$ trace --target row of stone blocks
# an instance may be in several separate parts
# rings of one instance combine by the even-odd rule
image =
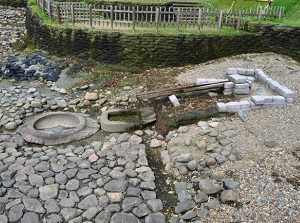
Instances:
[[[269,77],[260,69],[253,69],[231,68],[227,68],[227,77],[233,82],[225,83],[231,86],[238,84],[237,86],[247,83],[247,79],[250,82],[257,80],[265,84],[278,93],[280,95],[272,96],[252,96],[250,101],[244,101],[224,103],[217,103],[217,107],[219,112],[232,112],[245,111],[254,109],[269,108],[282,107],[293,103],[295,93],[286,87],[281,85],[276,81]],[[224,83],[224,92],[226,89]]]
[[[231,112],[246,111],[255,109],[268,108],[283,107],[290,103],[288,103],[285,97],[277,95],[275,96],[252,96],[250,101],[245,101],[247,100],[237,102],[219,103],[217,103],[217,108],[219,112]]]

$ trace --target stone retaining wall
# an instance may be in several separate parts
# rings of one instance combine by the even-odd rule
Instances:
[[[300,44],[300,28],[268,26],[258,27],[261,30],[257,33],[252,33],[236,35],[212,35],[194,34],[190,35],[178,34],[171,35],[155,34],[132,34],[115,32],[91,31],[86,29],[58,28],[45,25],[39,17],[28,9],[26,25],[30,37],[41,47],[46,50],[59,55],[76,55],[83,58],[92,58],[98,61],[109,64],[122,64],[125,66],[179,66],[189,64],[196,64],[210,60],[228,56],[246,53],[251,53],[272,52],[289,55],[300,62],[300,54],[299,50]]]
[[[27,3],[27,0],[0,0],[0,5],[6,6],[19,7],[26,7]]]

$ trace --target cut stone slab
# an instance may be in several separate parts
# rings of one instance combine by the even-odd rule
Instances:
[[[103,131],[110,132],[127,132],[125,131],[136,129],[145,126],[150,123],[154,122],[156,119],[156,113],[155,113],[153,108],[147,107],[142,107],[144,108],[134,109],[116,109],[108,110],[102,113],[100,117],[101,127]],[[138,116],[141,118],[140,119],[128,121],[124,120],[116,121],[111,121],[109,117],[116,116],[125,116],[123,115],[130,116]]]
[[[246,83],[246,77],[241,75],[235,74],[233,75],[229,75],[228,78],[230,80],[234,83],[237,84],[242,84]]]
[[[45,145],[55,145],[70,142],[72,141],[84,139],[92,135],[99,130],[100,127],[97,121],[90,119],[88,115],[76,113],[64,112],[49,112],[36,117],[30,120],[21,126],[18,130],[27,142]]]

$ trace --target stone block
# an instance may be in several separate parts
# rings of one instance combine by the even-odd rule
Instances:
[[[268,84],[268,85],[272,90],[276,90],[277,87],[281,86],[278,82],[273,80],[274,81],[270,81]]]
[[[240,75],[246,75],[246,69],[242,68],[237,68],[239,76]]]
[[[264,98],[265,97],[259,96],[253,96],[252,95],[251,100],[255,105],[261,105],[265,103]]]
[[[226,103],[227,109],[227,111],[239,111],[240,110],[240,106],[239,102],[228,102],[230,103]]]
[[[235,89],[233,90],[233,94],[241,95],[245,95],[250,93],[250,88],[247,88],[243,89]]]
[[[250,101],[250,106],[252,110],[257,109],[261,109],[262,107],[262,105],[257,105],[253,103],[255,102]]]
[[[217,103],[217,106],[218,112],[227,112],[227,105],[224,103]]]
[[[245,76],[237,75],[231,75],[227,77],[229,78],[229,79],[236,84],[244,84],[246,82],[246,78]]]
[[[276,90],[276,92],[282,96],[286,97],[287,98],[294,98],[296,94],[296,93],[287,88],[288,87],[280,86],[282,87],[277,87]]]
[[[238,74],[238,70],[235,68],[227,68],[226,72],[229,76],[230,75]]]
[[[168,96],[168,97],[173,106],[176,107],[180,106],[180,104],[176,96],[175,95],[172,95]]]
[[[273,96],[263,96],[264,100],[265,103],[269,103],[273,102]]]
[[[239,101],[240,109],[242,110],[247,109],[251,109],[251,106],[249,101],[244,101],[246,100],[242,101]]]
[[[280,107],[284,107],[288,104],[285,102],[273,102],[271,103],[266,103],[261,106],[263,108],[275,108]]]
[[[224,84],[224,89],[232,89],[234,87],[234,83],[232,82],[227,82],[225,83]]]
[[[247,83],[243,84],[236,84],[234,85],[234,89],[244,89],[249,88],[249,84]]]
[[[233,90],[231,89],[225,89],[223,92],[224,95],[232,95],[233,94]]]
[[[246,78],[248,82],[249,81],[254,82],[255,80],[255,78],[251,76],[247,76]]]
[[[246,82],[249,86],[249,88],[251,88],[253,84],[253,82],[247,79]]]
[[[286,98],[287,105],[288,104],[292,104],[294,102],[294,98]]]
[[[254,76],[255,74],[255,70],[253,69],[246,69],[246,75],[249,76]]]
[[[286,101],[286,98],[285,97],[276,95],[277,96],[272,96],[272,102],[280,102],[281,103]]]

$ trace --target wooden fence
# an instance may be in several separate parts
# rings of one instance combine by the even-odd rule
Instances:
[[[155,28],[157,32],[160,28],[183,29],[196,29],[201,30],[203,26],[208,26],[220,29],[225,26],[235,27],[237,29],[241,28],[254,17],[258,18],[260,20],[264,18],[274,17],[281,18],[284,12],[284,7],[274,7],[266,9],[262,7],[256,7],[250,10],[234,11],[229,12],[222,10],[220,11],[212,9],[198,8],[177,8],[167,7],[119,6],[97,5],[87,5],[82,2],[55,2],[52,0],[36,0],[38,5],[44,13],[48,14],[51,20],[56,20],[60,23],[69,23],[73,25],[81,25],[88,26],[92,28],[96,27],[105,29],[130,29],[135,30],[137,26],[139,29],[148,28]]]

